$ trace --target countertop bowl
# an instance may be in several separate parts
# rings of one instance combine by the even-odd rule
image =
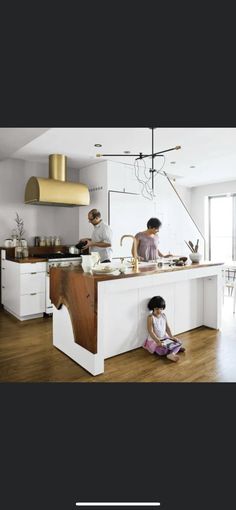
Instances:
[[[201,254],[197,252],[198,253],[191,253],[190,252],[189,257],[193,264],[194,263],[199,263],[202,258],[202,255]]]

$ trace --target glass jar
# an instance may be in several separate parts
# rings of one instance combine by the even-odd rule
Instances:
[[[18,242],[17,236],[18,235],[14,234],[12,236],[12,246],[15,247],[17,246],[17,240]]]
[[[45,237],[43,236],[40,237],[39,246],[45,246],[46,244]]]
[[[16,246],[15,249],[15,258],[17,259],[21,259],[23,255],[23,250],[21,246]]]
[[[24,258],[28,258],[29,254],[28,247],[23,247],[22,253],[23,257]]]
[[[46,246],[50,246],[51,244],[51,238],[50,237],[46,237]]]
[[[55,240],[55,245],[58,246],[61,244],[60,237],[56,237]]]

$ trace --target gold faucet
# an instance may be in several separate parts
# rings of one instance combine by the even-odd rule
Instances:
[[[122,247],[122,242],[124,238],[131,238],[133,239],[133,243],[134,261],[134,268],[135,272],[139,272],[139,264],[137,250],[137,239],[132,235],[123,235],[120,240],[120,244]]]

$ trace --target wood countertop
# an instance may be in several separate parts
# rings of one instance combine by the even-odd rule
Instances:
[[[29,257],[19,259],[15,258],[8,257],[7,260],[18,263],[22,264],[23,263],[30,263],[45,262],[48,260],[47,258]]]
[[[101,281],[115,279],[120,279],[132,277],[137,277],[144,276],[150,274],[161,274],[167,272],[171,272],[187,270],[195,269],[203,267],[209,267],[213,266],[224,265],[224,262],[215,262],[205,261],[201,263],[188,264],[183,266],[175,266],[158,268],[155,264],[146,266],[141,266],[138,272],[131,268],[128,268],[126,273],[119,273],[118,269],[111,273],[97,274],[85,273],[81,266],[69,267],[64,267],[52,268],[54,269],[72,272],[79,274],[85,278],[91,279],[95,281]]]
[[[50,270],[50,298],[55,307],[59,310],[63,304],[66,306],[69,312],[71,320],[75,342],[94,354],[97,353],[97,283],[108,280],[117,280],[171,272],[193,270],[203,267],[223,265],[223,262],[215,263],[206,261],[199,264],[192,264],[184,266],[163,268],[157,268],[155,264],[140,268],[140,272],[136,273],[131,267],[126,274],[118,274],[118,272],[113,274],[94,274],[84,273],[81,266],[71,267],[52,267]]]

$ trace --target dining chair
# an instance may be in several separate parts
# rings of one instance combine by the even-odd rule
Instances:
[[[225,289],[228,289],[229,293],[229,294],[233,299],[233,312],[235,315],[236,303],[236,269],[224,268],[222,270],[222,276],[223,290],[222,294],[223,298],[223,302],[224,304]]]

